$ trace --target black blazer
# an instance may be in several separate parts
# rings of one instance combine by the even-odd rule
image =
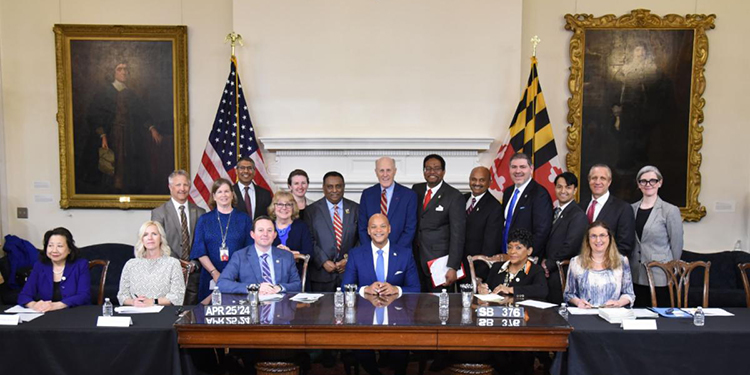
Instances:
[[[580,253],[582,243],[589,223],[587,218],[584,212],[575,202],[571,202],[562,212],[559,218],[553,225],[549,236],[545,253],[546,257],[546,266],[550,273],[556,272],[557,268],[556,261],[568,260]]]
[[[482,255],[491,256],[497,254],[501,251],[502,231],[503,215],[502,206],[496,198],[488,191],[477,204],[471,213],[467,215],[463,259],[465,272],[469,271],[469,266],[466,257],[469,255]],[[475,268],[476,276],[486,280],[489,269],[484,262],[475,262]],[[463,195],[467,202],[472,199],[471,192]]]
[[[417,262],[422,268],[424,274],[429,276],[429,270],[426,265],[428,261],[442,256],[449,255],[447,266],[459,270],[463,257],[466,221],[465,202],[464,197],[459,191],[443,181],[442,186],[432,197],[427,207],[423,210],[423,203],[427,188],[425,183],[416,184],[411,188],[417,193],[417,216],[418,220],[417,233],[415,237],[415,245],[419,249]]]
[[[522,269],[510,282],[508,286],[514,287],[514,295],[522,294],[527,299],[532,299],[545,301],[548,293],[548,287],[544,271],[541,266],[528,261],[531,266],[527,275]],[[489,272],[489,275],[486,283],[491,290],[504,283],[506,276],[506,272],[502,271],[502,267],[506,262],[495,262]]]
[[[614,196],[610,193],[609,197],[595,220],[603,221],[608,224],[613,233],[619,252],[628,258],[634,247],[635,241],[635,218],[632,207],[627,203]],[[591,199],[580,203],[580,206],[585,213]]]
[[[509,232],[515,229],[525,229],[531,232],[533,236],[533,252],[532,256],[543,257],[548,237],[552,226],[553,212],[552,202],[549,194],[545,188],[532,179],[521,196],[517,200],[513,214]],[[502,215],[505,220],[505,210],[510,201],[515,188],[514,184],[504,190],[503,195]],[[506,223],[503,220],[503,225],[500,230],[501,242],[502,240],[502,232]]]
[[[260,186],[254,183],[255,199],[255,206],[253,207],[254,214],[250,216],[252,220],[259,216],[264,215],[269,215],[267,210],[270,205],[272,200],[272,196],[271,192]],[[240,183],[235,183],[233,186],[233,191],[236,197],[236,205],[234,207],[237,211],[247,213],[243,197],[245,193],[240,191]]]

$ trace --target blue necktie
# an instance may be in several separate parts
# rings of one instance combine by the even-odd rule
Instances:
[[[383,250],[381,249],[377,251],[378,255],[375,271],[376,272],[376,276],[379,282],[385,282],[385,276],[384,263]]]
[[[513,214],[519,191],[518,189],[515,189],[514,193],[509,205],[508,210],[507,216],[503,233],[502,253],[507,253],[507,243],[508,233],[511,225]]]
[[[378,325],[382,325],[384,323],[384,319],[385,307],[377,307],[376,310],[376,320]]]
[[[268,262],[268,254],[264,254],[261,256],[262,260],[261,266],[262,272],[262,276],[263,282],[273,284],[273,282],[271,276],[270,268]]]

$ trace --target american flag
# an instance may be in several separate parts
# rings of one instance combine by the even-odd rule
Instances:
[[[211,132],[204,151],[199,168],[192,185],[190,193],[190,200],[199,206],[208,209],[208,204],[211,186],[215,180],[222,177],[235,182],[237,175],[235,167],[240,157],[247,156],[254,160],[256,168],[254,183],[269,190],[273,191],[270,182],[253,128],[237,70],[237,59],[232,55],[230,67],[230,73],[225,86]]]

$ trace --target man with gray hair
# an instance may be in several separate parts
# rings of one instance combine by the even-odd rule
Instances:
[[[585,212],[589,222],[602,221],[607,223],[615,238],[610,240],[614,240],[620,253],[627,257],[632,252],[635,242],[635,217],[629,204],[618,198],[610,194],[609,190],[612,180],[612,173],[610,167],[605,164],[594,164],[590,169],[588,176],[588,180],[591,192],[591,199],[583,200],[589,197],[581,197],[581,201],[579,205]]]
[[[151,220],[161,223],[166,233],[166,240],[172,250],[171,255],[181,260],[190,261],[190,253],[196,223],[199,217],[205,213],[204,209],[187,200],[191,186],[188,173],[183,170],[176,170],[169,175],[168,183],[171,199],[160,206],[151,211]],[[199,262],[193,261],[195,267],[189,278],[186,288],[184,305],[194,305],[198,303],[198,287],[200,272],[194,272],[200,269]]]

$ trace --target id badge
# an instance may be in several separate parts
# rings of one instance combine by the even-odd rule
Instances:
[[[229,260],[229,250],[226,246],[222,246],[219,250],[220,250],[220,260],[224,262],[230,261]]]

